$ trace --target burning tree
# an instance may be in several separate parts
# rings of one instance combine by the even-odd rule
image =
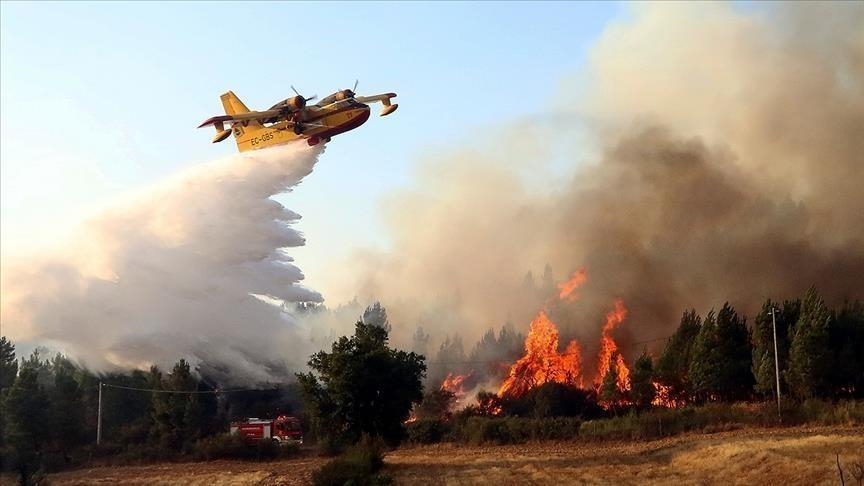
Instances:
[[[571,340],[562,354],[559,350],[559,332],[544,306],[533,320],[526,338],[524,355],[511,366],[508,376],[499,389],[498,396],[505,398],[517,398],[546,383],[553,383],[581,389],[585,377],[582,366],[582,350],[577,340]],[[623,322],[628,313],[622,299],[615,299],[613,310],[607,314],[602,330],[596,375],[592,381],[595,389],[605,396],[607,406],[626,403],[628,393],[631,387],[630,370],[624,360],[612,335],[615,328]],[[556,299],[560,302],[574,302],[578,297],[577,291],[587,280],[587,271],[579,268],[567,281],[557,285],[558,293],[548,301],[547,305]]]
[[[533,388],[547,382],[551,382],[581,386],[582,382],[580,369],[581,353],[578,343],[574,340],[569,343],[564,353],[558,353],[559,337],[557,328],[544,311],[540,311],[531,324],[530,330],[525,343],[525,355],[521,358],[511,367],[509,375],[498,391],[499,396],[510,395],[519,396]]]
[[[599,370],[595,384],[600,387],[604,381],[611,372],[617,387],[623,392],[630,389],[630,373],[624,361],[623,357],[618,350],[618,347],[611,334],[614,328],[620,324],[627,317],[627,311],[621,299],[616,299],[614,306],[614,310],[607,314],[601,337],[601,345],[598,363]]]

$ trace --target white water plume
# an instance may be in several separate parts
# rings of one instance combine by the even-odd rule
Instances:
[[[304,277],[284,248],[304,245],[303,235],[292,226],[300,217],[270,197],[290,190],[311,172],[322,150],[298,143],[233,156],[195,167],[159,185],[143,191],[83,223],[69,242],[55,252],[18,259],[2,271],[2,333],[26,346],[46,343],[95,369],[145,367],[150,364],[168,365],[182,357],[204,368],[217,379],[233,382],[273,382],[309,357],[294,319],[271,300],[291,302],[322,300],[320,294],[298,284]]]

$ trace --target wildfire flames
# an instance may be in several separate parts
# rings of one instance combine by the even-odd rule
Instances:
[[[652,405],[661,407],[674,408],[685,404],[683,404],[673,399],[671,395],[671,387],[663,385],[655,381],[652,383],[655,389],[655,397],[652,401]]]
[[[453,394],[458,401],[464,397],[466,393],[464,389],[464,383],[468,375],[461,375],[450,373],[447,374],[441,385],[441,390],[447,391]]]
[[[598,386],[602,383],[609,371],[611,359],[615,359],[618,376],[616,380],[619,390],[628,390],[630,387],[630,372],[625,363],[616,343],[611,335],[612,330],[622,322],[626,318],[627,312],[622,299],[616,299],[614,306],[614,310],[607,314],[605,322],[602,331],[600,352],[598,359],[598,374],[594,384]]]
[[[571,341],[563,354],[558,352],[559,342],[559,335],[555,324],[550,320],[545,311],[541,310],[532,322],[525,344],[526,352],[511,368],[508,377],[497,392],[499,396],[509,395],[520,396],[532,388],[547,382],[553,382],[581,386],[580,366],[581,360],[581,351],[576,340]]]
[[[559,290],[559,300],[566,300],[569,302],[574,302],[579,296],[573,292],[581,286],[587,281],[587,273],[585,269],[578,269],[571,277],[568,281],[558,284],[557,286]]]
[[[556,325],[550,318],[544,306],[531,323],[529,332],[525,342],[525,355],[511,366],[507,377],[498,392],[498,396],[520,396],[535,387],[548,382],[553,382],[583,387],[582,354],[579,342],[575,339],[569,342],[564,352],[559,353],[559,333]],[[598,358],[597,373],[593,381],[595,387],[599,388],[605,377],[610,371],[610,363],[614,359],[617,371],[616,383],[619,390],[626,393],[630,388],[630,371],[625,362],[612,335],[613,330],[624,321],[628,312],[622,299],[615,299],[614,309],[607,314],[602,330]],[[587,272],[583,269],[579,269],[565,282],[558,284],[559,292],[557,296],[560,301],[573,302],[579,297],[575,291],[587,281]]]

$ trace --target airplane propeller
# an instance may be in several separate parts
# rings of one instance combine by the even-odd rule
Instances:
[[[295,94],[299,96],[303,97],[306,102],[311,101],[317,99],[317,94],[307,98],[302,95],[297,91],[293,85],[289,86]]]

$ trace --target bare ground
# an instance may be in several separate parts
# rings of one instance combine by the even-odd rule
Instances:
[[[384,473],[393,477],[397,484],[497,485],[524,484],[780,484],[840,484],[835,457],[839,453],[847,485],[856,485],[852,470],[852,462],[864,463],[864,429],[844,427],[751,429],[713,434],[694,434],[647,442],[600,443],[578,442],[548,442],[507,446],[475,446],[444,444],[400,449],[386,455]],[[64,472],[50,475],[48,480],[55,485],[107,484],[148,485],[184,484],[212,486],[242,484],[287,485],[310,483],[312,472],[325,463],[327,459],[308,457],[270,462],[215,461],[203,463],[178,463],[122,467],[104,467]]]

